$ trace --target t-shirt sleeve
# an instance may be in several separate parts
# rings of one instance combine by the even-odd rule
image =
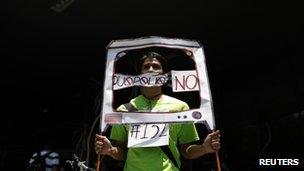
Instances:
[[[181,124],[181,129],[180,133],[179,140],[178,139],[179,144],[184,144],[192,142],[199,140],[199,137],[194,124],[192,123],[190,124],[186,123],[188,124],[184,123],[186,124]]]
[[[179,144],[184,144],[192,142],[199,140],[199,137],[196,129],[194,124],[192,123],[188,124],[190,123],[184,123],[186,124],[181,124],[181,129],[179,137]],[[183,106],[183,111],[189,110],[189,107],[187,103],[184,103]]]
[[[124,105],[120,105],[116,110],[118,112],[127,112],[128,111]]]
[[[187,103],[183,102],[182,105],[182,111],[190,110],[189,109],[189,107]]]
[[[111,130],[110,139],[118,141],[127,141],[127,133],[126,129],[124,125],[113,125]]]

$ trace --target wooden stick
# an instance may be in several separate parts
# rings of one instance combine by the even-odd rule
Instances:
[[[218,152],[215,152],[216,157],[217,171],[221,171],[221,167],[220,160]]]
[[[221,171],[221,165],[219,155],[217,150],[215,153],[216,160],[217,170],[217,171]],[[211,131],[214,132],[215,132],[215,128],[214,130]]]
[[[100,171],[100,162],[101,164],[100,160],[101,156],[100,158],[100,153],[99,155],[98,153],[97,158],[96,171]]]
[[[96,167],[96,171],[100,171],[101,169],[101,155],[99,154],[97,154],[97,158]],[[102,133],[99,134],[102,135]]]

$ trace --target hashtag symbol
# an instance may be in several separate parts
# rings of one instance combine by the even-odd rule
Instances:
[[[139,130],[139,126],[141,125],[132,125],[132,128],[130,132],[131,133],[131,137],[133,137],[133,133],[135,133],[135,138],[137,138],[137,136],[140,131]]]

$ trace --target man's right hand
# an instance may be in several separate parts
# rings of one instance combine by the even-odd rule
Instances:
[[[107,137],[105,136],[100,135],[96,134],[95,137],[95,152],[98,154],[107,155],[111,155],[111,153],[114,149],[111,143]]]

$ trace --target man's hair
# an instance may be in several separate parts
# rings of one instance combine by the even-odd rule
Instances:
[[[168,71],[168,64],[167,60],[163,56],[158,53],[151,51],[147,52],[145,52],[142,54],[140,59],[137,65],[137,68],[140,73],[142,66],[142,65],[145,60],[149,58],[156,58],[160,63],[162,67],[163,71],[163,73],[167,73]]]

